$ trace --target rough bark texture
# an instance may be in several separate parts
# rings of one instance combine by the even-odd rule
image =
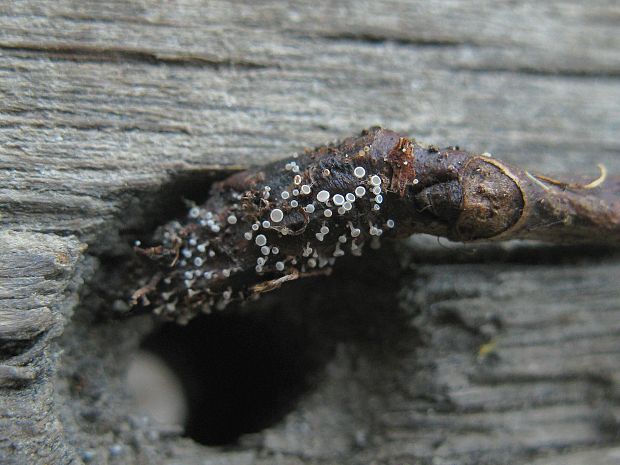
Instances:
[[[465,249],[430,245],[418,240],[343,264],[331,277],[296,284],[293,291],[276,292],[240,313],[271,311],[275,328],[282,319],[292,318],[310,334],[305,355],[314,359],[311,386],[276,424],[244,438],[234,450],[205,447],[141,417],[124,391],[122,377],[130,354],[151,325],[150,317],[116,319],[133,281],[130,243],[184,210],[182,197],[202,200],[217,173],[264,162],[380,124],[429,142],[491,152],[532,172],[595,179],[598,163],[619,174],[620,12],[615,2],[299,2],[148,2],[20,1],[0,4],[0,340],[0,462],[25,464],[106,463],[216,464],[449,463],[611,464],[620,461],[620,266],[616,255],[601,250],[527,247]]]

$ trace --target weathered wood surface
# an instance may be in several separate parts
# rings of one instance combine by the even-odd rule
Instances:
[[[106,263],[127,257],[129,239],[164,219],[167,194],[190,194],[183,182],[199,179],[204,170],[230,169],[268,160],[378,124],[433,142],[491,152],[534,171],[597,177],[596,162],[620,174],[620,36],[617,32],[620,11],[615,1],[484,2],[203,2],[21,1],[0,3],[0,343],[0,462],[25,464],[102,463],[352,463],[463,463],[610,464],[620,461],[620,265],[615,257],[576,251],[568,261],[553,253],[541,267],[532,257],[515,266],[510,255],[494,249],[482,264],[423,265],[403,274],[400,309],[378,308],[388,321],[414,328],[416,335],[398,333],[341,341],[318,384],[280,424],[258,434],[234,452],[202,447],[135,420],[120,383],[126,354],[146,328],[146,320],[101,323],[88,317],[94,299],[83,299],[96,279],[123,281]],[[75,396],[75,373],[100,387],[96,394]],[[378,340],[388,347],[394,337],[397,350],[377,355],[368,348]],[[406,250],[404,255],[429,255],[417,245]],[[484,355],[489,340],[496,342],[495,353]],[[100,413],[85,424],[86,410]],[[383,266],[397,266],[386,257]]]

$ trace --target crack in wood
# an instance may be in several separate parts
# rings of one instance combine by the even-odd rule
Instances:
[[[203,55],[191,54],[184,55],[172,53],[168,54],[164,52],[155,52],[143,49],[131,49],[120,47],[101,47],[78,44],[49,44],[37,43],[33,44],[23,43],[0,43],[0,50],[31,53],[45,56],[52,60],[65,61],[92,62],[98,63],[102,62],[117,63],[121,62],[130,63],[142,63],[147,64],[219,69],[232,67],[241,70],[250,70],[272,68],[273,66],[245,60],[223,59]]]

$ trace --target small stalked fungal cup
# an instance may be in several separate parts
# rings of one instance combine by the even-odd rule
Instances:
[[[587,185],[563,183],[510,166],[487,156],[472,154],[453,146],[443,149],[424,145],[389,130],[374,128],[334,146],[321,147],[287,159],[238,173],[213,186],[209,199],[203,205],[190,207],[185,220],[171,222],[158,229],[154,238],[156,246],[148,248],[135,247],[137,252],[154,260],[161,269],[133,295],[133,303],[152,306],[156,313],[183,323],[198,313],[224,308],[232,299],[245,299],[276,288],[287,281],[330,271],[337,259],[346,254],[361,255],[365,247],[377,247],[382,239],[407,236],[413,233],[428,233],[462,241],[486,239],[527,238],[571,242],[588,240],[597,229],[617,243],[620,230],[620,204],[617,196],[610,199],[600,196],[604,177]],[[604,216],[607,224],[601,225],[600,216]]]

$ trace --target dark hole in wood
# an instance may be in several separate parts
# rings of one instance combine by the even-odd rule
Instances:
[[[406,344],[416,343],[417,338],[405,321],[407,317],[398,307],[398,281],[395,252],[388,248],[381,251],[370,251],[361,271],[359,258],[349,257],[342,261],[331,276],[303,279],[263,296],[259,301],[227,307],[224,311],[198,317],[185,326],[169,323],[164,324],[144,340],[142,347],[162,358],[176,373],[184,387],[188,409],[185,435],[201,443],[209,445],[234,445],[243,434],[258,432],[275,425],[295,409],[302,396],[310,394],[323,379],[323,368],[332,358],[339,343],[351,343],[368,356],[389,360]]]
[[[119,232],[124,237],[148,241],[155,228],[171,220],[185,218],[192,203],[199,205],[206,201],[212,186],[215,182],[225,179],[236,171],[230,170],[219,170],[207,172],[201,171],[183,173],[178,175],[170,182],[164,185],[157,191],[138,195],[132,194],[133,201],[127,204],[123,216],[124,221]]]
[[[173,323],[163,323],[143,340],[142,348],[163,360],[175,373],[183,387],[187,409],[185,435],[205,445],[235,445],[243,434],[258,432],[275,425],[296,408],[300,399],[314,390],[323,377],[323,368],[332,358],[339,343],[351,343],[370,356],[387,360],[393,357],[403,344],[417,343],[418,338],[406,323],[407,318],[398,307],[399,276],[398,255],[390,243],[380,250],[364,250],[365,258],[343,257],[331,276],[309,278],[290,283],[254,302],[230,305],[223,311],[197,317],[184,326]],[[217,173],[212,176],[199,173],[175,178],[174,182],[148,198],[134,224],[128,221],[120,232],[130,243],[136,238],[147,244],[155,227],[172,219],[184,217],[188,212],[187,199],[201,204],[206,198],[212,183],[229,173]],[[134,276],[135,272],[119,272],[116,264],[108,271],[115,276]],[[136,310],[114,316],[114,318],[126,318],[136,314]],[[121,299],[124,294],[118,292],[107,300]]]
[[[185,326],[167,323],[145,339],[143,348],[154,353],[168,363],[178,376],[184,388],[188,410],[185,434],[200,443],[210,445],[234,444],[241,434],[256,432],[274,424],[293,408],[297,399],[309,386],[311,374],[315,372],[316,366],[307,350],[308,338],[302,323],[293,321],[273,311],[240,312],[234,310],[198,317]]]

